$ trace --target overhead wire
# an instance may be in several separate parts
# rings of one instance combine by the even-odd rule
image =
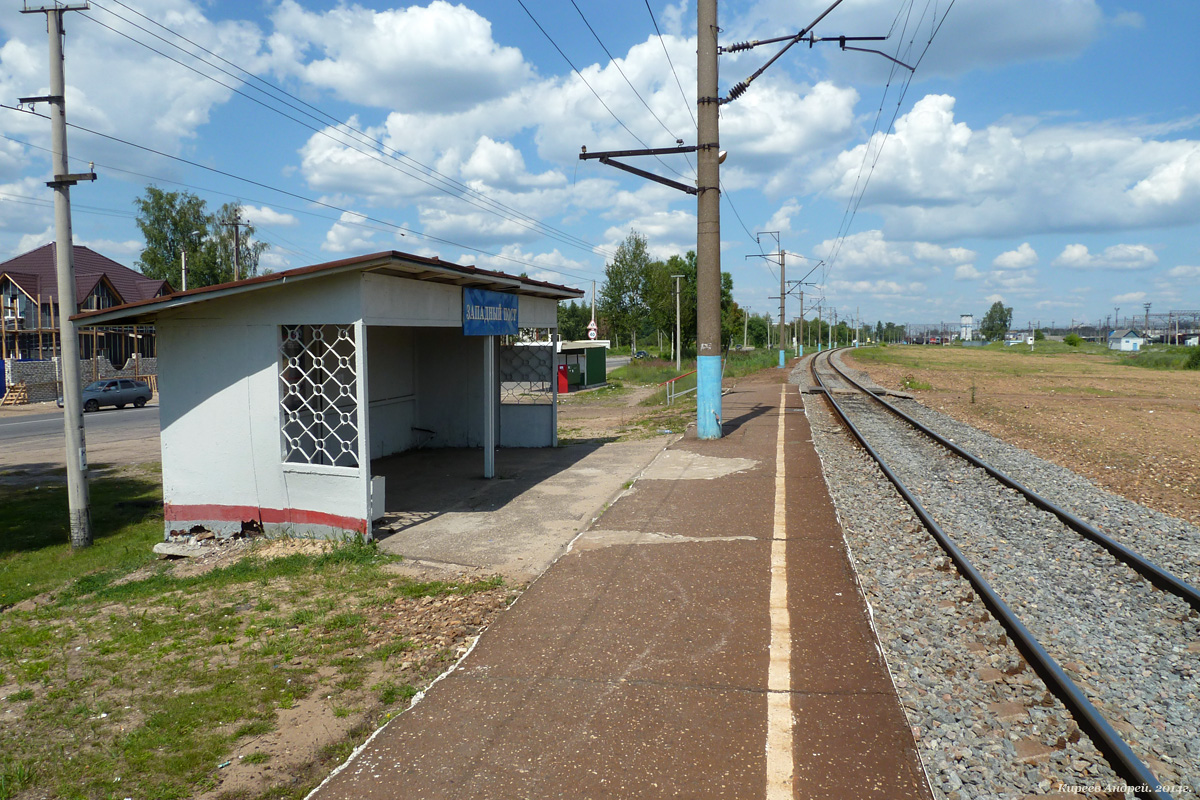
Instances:
[[[919,56],[902,84],[895,109],[865,176],[863,174],[882,112],[896,69],[893,65],[880,105],[872,132],[864,147],[864,157],[843,216],[843,224],[839,226],[838,236],[827,260],[823,277],[827,278],[845,241],[882,153],[888,137],[894,125],[916,72],[953,7],[956,0],[951,0],[938,20],[936,6],[931,17],[931,32]],[[927,1],[920,18],[913,27],[913,36],[909,39],[905,57],[912,51],[918,31],[929,11],[932,0]],[[909,0],[908,11],[896,52],[899,58],[915,0]]]
[[[619,62],[611,53],[580,8],[576,0],[569,0],[586,26],[609,59],[610,63],[614,66],[630,88],[648,111],[665,131],[674,139],[679,140],[676,135],[657,114],[626,75]]]
[[[570,246],[608,256],[613,255],[602,247],[541,221],[448,176],[400,151],[390,147],[383,142],[265,80],[118,0],[110,0],[174,36],[283,96],[276,96],[148,29],[98,2],[93,5],[131,26],[149,35],[269,98],[325,126],[319,128],[181,61],[130,35],[102,22],[89,14],[84,14],[85,18],[203,77],[340,145],[347,147],[431,188],[487,212]],[[353,133],[355,138],[344,139],[333,136],[327,129],[331,124],[338,133]],[[317,113],[312,114],[285,98],[289,98]],[[365,150],[357,145],[368,145],[381,151]]]
[[[550,35],[528,8],[522,0],[517,0],[517,2],[538,29],[570,67],[602,106],[625,131],[645,149],[651,149],[645,141],[630,129],[628,125],[614,112],[557,43]],[[680,177],[687,179],[683,174],[676,170],[658,156],[653,157],[666,169]]]
[[[203,170],[332,210],[358,216],[383,226],[402,235],[411,235],[516,264],[589,282],[593,278],[493,252],[420,231],[303,195],[181,157],[85,127],[76,123],[67,123],[70,128]],[[0,104],[1,108],[49,120],[48,116],[31,110]]]

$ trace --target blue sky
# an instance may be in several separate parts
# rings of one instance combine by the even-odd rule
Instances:
[[[75,170],[94,160],[100,181],[74,189],[76,241],[132,266],[142,246],[132,206],[147,184],[196,192],[213,207],[237,198],[272,248],[265,265],[277,270],[393,248],[587,288],[630,229],[644,233],[656,257],[695,247],[695,201],[682,193],[577,157],[581,145],[593,150],[694,144],[695,1],[604,0],[524,0],[552,44],[516,0],[398,5],[379,3],[96,0],[91,11],[67,15],[68,120],[80,126],[253,181],[257,186],[74,129],[69,136]],[[1200,308],[1200,55],[1189,38],[1200,28],[1200,5],[1191,0],[1116,3],[1094,0],[846,0],[819,25],[817,36],[891,34],[879,48],[919,67],[911,78],[877,55],[841,51],[831,44],[796,45],[722,113],[722,268],[734,275],[736,300],[758,312],[777,313],[777,268],[753,254],[772,251],[775,240],[759,232],[778,231],[794,279],[822,260],[805,295],[865,319],[928,324],[984,312],[996,299],[1014,308],[1017,324],[1092,322],[1110,316]],[[0,258],[9,258],[52,239],[47,120],[0,108]],[[15,0],[0,15],[0,103],[48,92],[44,17],[19,14]],[[830,0],[734,0],[718,5],[722,44],[796,33],[828,6]],[[774,55],[775,45],[721,58],[722,93]],[[177,33],[222,56],[224,75],[130,25],[131,21],[187,48]],[[694,177],[687,159],[637,162],[679,181]],[[250,74],[288,90],[291,109],[256,92]],[[220,85],[109,29],[159,49],[228,84]],[[305,122],[299,124],[236,93],[242,91]]]

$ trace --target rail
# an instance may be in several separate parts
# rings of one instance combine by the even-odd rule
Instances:
[[[1041,644],[934,519],[853,423],[818,376],[815,355],[809,365],[815,385],[821,388],[830,404],[849,430],[882,471],[968,580],[1042,678],[1054,688],[1124,778],[1133,785],[1147,788],[1139,796],[1170,800],[1171,796],[1148,768]],[[883,401],[843,372],[832,361],[832,351],[825,351],[826,363],[849,383],[889,408],[890,404]]]
[[[698,387],[694,386],[689,389],[681,390],[675,390],[675,382],[690,375],[695,374],[697,370],[693,370],[663,382],[657,385],[667,387],[667,405],[671,405],[674,399],[695,391]]]

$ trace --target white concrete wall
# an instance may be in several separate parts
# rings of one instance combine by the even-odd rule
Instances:
[[[369,325],[400,325],[420,327],[453,327],[462,329],[462,288],[457,286],[369,273],[363,273],[361,286],[364,322]]]
[[[368,476],[365,468],[337,468],[283,463],[280,431],[278,350],[281,324],[347,324],[357,320],[359,298],[357,273],[303,282],[262,293],[197,304],[160,317],[158,325],[160,409],[164,497],[167,531],[201,523],[220,533],[237,531],[242,520],[261,518],[267,529],[290,530],[299,535],[330,535],[368,516]],[[360,359],[364,342],[357,341]]]
[[[419,440],[414,435],[413,426],[417,424],[417,389],[416,358],[414,329],[403,327],[369,326],[367,355],[370,426],[370,458],[375,459],[402,452],[412,447]]]
[[[557,301],[545,298],[525,296],[520,296],[518,304],[518,325],[522,328],[557,328]]]
[[[501,447],[553,447],[554,406],[550,404],[501,404],[500,409],[500,428],[499,443]]]
[[[424,328],[413,331],[419,391],[417,401],[417,426],[434,431],[434,436],[421,439],[427,447],[482,447],[483,425],[483,337],[466,337],[459,330]]]

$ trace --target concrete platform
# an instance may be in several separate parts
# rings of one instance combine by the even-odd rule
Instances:
[[[679,440],[660,454],[633,485],[503,614],[456,670],[432,687],[422,701],[384,727],[313,795],[321,800],[348,798],[875,798],[890,800],[931,797],[904,715],[878,649],[820,470],[797,387],[782,385],[786,373],[771,371],[744,383],[723,399],[725,437],[718,441]]]

